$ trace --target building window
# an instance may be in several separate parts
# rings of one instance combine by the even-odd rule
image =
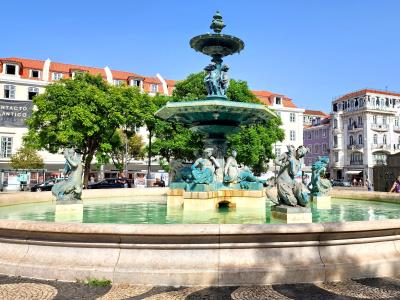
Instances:
[[[376,145],[378,144],[378,138],[377,134],[374,134],[373,137],[373,144]]]
[[[38,70],[30,70],[30,77],[33,78],[39,78],[40,76],[40,71]]]
[[[290,130],[290,141],[295,141],[296,140],[295,131],[294,130]]]
[[[335,152],[334,154],[335,162],[338,162],[339,161],[339,157],[338,152]]]
[[[358,135],[358,144],[361,145],[363,144],[363,140],[362,135]]]
[[[363,158],[361,153],[357,152],[353,152],[351,155],[351,160],[350,162],[354,164],[362,164],[363,162]]]
[[[36,87],[29,87],[28,90],[28,99],[30,100],[34,99],[32,98],[39,94],[39,89]]]
[[[1,141],[0,156],[2,158],[7,158],[11,157],[12,145],[12,137],[1,137]]]
[[[314,153],[317,154],[319,153],[319,146],[320,145],[316,144],[314,146]]]
[[[358,124],[360,127],[363,123],[363,121],[362,116],[358,116]]]
[[[281,97],[275,97],[275,104],[277,105],[281,105],[281,100],[282,102]]]
[[[281,117],[281,112],[276,112],[276,114],[279,116],[277,117]]]
[[[387,118],[386,117],[382,117],[382,124],[385,125],[387,124]]]
[[[334,127],[332,128],[337,129],[338,127],[338,120],[336,119],[334,119]]]
[[[151,91],[152,93],[156,93],[158,90],[158,85],[156,84],[151,84]]]
[[[12,75],[18,75],[16,74],[17,70],[17,66],[15,65],[10,64],[6,64],[5,67],[5,74]]]
[[[4,98],[7,99],[15,99],[15,86],[13,85],[4,85]]]
[[[327,145],[325,142],[322,146],[322,149],[325,154],[327,151]]]
[[[336,136],[333,137],[334,148],[337,148],[338,146],[338,137]]]
[[[114,85],[117,86],[121,86],[123,82],[124,81],[120,80],[114,79],[113,82]]]
[[[327,130],[325,129],[322,131],[323,137],[326,137],[327,133]]]
[[[88,72],[84,70],[75,70],[73,71],[72,72],[72,78],[73,80],[76,76],[80,77],[78,76],[82,76],[86,73]]]
[[[350,136],[349,140],[349,144],[352,145],[354,144],[354,141],[353,136]]]
[[[53,72],[52,75],[52,79],[55,81],[59,80],[63,78],[63,73],[55,72]]]
[[[394,122],[396,127],[400,126],[399,125],[399,117],[396,116]]]
[[[373,117],[373,124],[377,124],[377,117],[375,114]]]
[[[385,133],[383,136],[383,144],[386,145],[387,143],[387,137]]]
[[[295,122],[295,113],[290,113],[290,122]]]
[[[131,80],[131,86],[141,87],[141,80],[135,79],[137,80]]]
[[[279,157],[281,154],[281,149],[282,148],[278,147],[275,149],[275,153],[276,157]]]

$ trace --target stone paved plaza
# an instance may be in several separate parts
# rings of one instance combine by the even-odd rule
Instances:
[[[400,279],[394,278],[384,278],[349,280],[341,282],[310,284],[281,285],[265,286],[243,287],[160,287],[154,286],[114,285],[110,287],[103,287],[89,286],[82,283],[74,283],[29,279],[27,278],[0,276],[0,299],[20,300],[24,299],[70,299],[85,299],[120,300],[124,299],[175,300],[181,299],[194,300],[225,300],[232,299],[254,300],[307,299],[339,300],[374,299],[400,299]]]

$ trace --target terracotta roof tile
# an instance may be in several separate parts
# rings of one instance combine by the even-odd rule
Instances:
[[[327,114],[321,111],[317,110],[305,110],[304,115],[317,115],[321,116],[325,118],[325,117],[329,117],[329,114]]]
[[[275,93],[268,91],[260,91],[252,90],[253,94],[264,104],[268,106],[272,106],[273,104],[273,97],[271,96],[278,96],[282,97],[282,106],[284,107],[293,108],[297,108],[297,106],[291,101],[293,100],[289,98],[284,95]]]
[[[396,96],[400,96],[400,93],[395,92],[385,91],[373,89],[360,89],[362,90],[355,91],[344,95],[339,97],[333,101],[337,101],[346,99],[358,96],[363,95],[367,93],[373,93],[385,95]]]

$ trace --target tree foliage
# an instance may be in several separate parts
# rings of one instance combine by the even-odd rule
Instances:
[[[15,154],[11,156],[10,163],[11,167],[15,169],[42,169],[44,166],[44,162],[42,158],[37,152],[35,149],[27,147],[21,147]]]
[[[129,130],[125,130],[119,127],[114,133],[109,141],[111,147],[107,147],[108,151],[104,149],[96,154],[97,161],[100,163],[109,163],[110,159],[115,166],[121,173],[124,169],[125,164],[130,162],[136,158],[143,158],[145,149],[144,144],[142,137],[138,134]]]
[[[27,144],[37,149],[44,149],[52,153],[56,153],[65,147],[74,147],[82,152],[82,159],[85,165],[84,182],[86,186],[92,160],[97,152],[110,152],[112,146],[110,141],[117,128],[139,121],[138,112],[141,99],[149,96],[141,94],[137,88],[124,86],[113,86],[104,81],[100,75],[96,76],[88,74],[77,74],[74,79],[64,79],[47,86],[45,93],[36,96],[33,100],[35,107],[31,117],[28,121],[29,130],[25,140]]]

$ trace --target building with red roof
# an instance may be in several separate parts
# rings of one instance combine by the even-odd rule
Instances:
[[[304,109],[298,107],[293,103],[292,99],[282,94],[275,93],[270,91],[261,90],[252,90],[253,94],[264,104],[273,110],[281,118],[282,122],[281,128],[285,131],[285,137],[282,142],[278,142],[274,145],[276,157],[287,151],[287,146],[292,145],[297,147],[303,144],[303,119]],[[272,162],[270,162],[270,166],[273,167]]]
[[[373,177],[373,170],[375,166],[385,165],[388,154],[400,153],[400,93],[367,88],[351,92],[336,98],[332,102],[331,139],[330,144],[332,145],[330,153],[331,167],[332,178],[341,179],[351,182],[366,182],[367,179],[371,182],[379,179]]]
[[[150,77],[127,71],[113,70],[106,66],[105,68],[87,66],[58,62],[54,62],[49,59],[45,60],[40,60],[12,57],[0,58],[0,168],[10,168],[9,163],[11,155],[17,151],[22,145],[22,137],[27,131],[25,123],[26,119],[31,115],[32,109],[32,100],[34,96],[45,91],[46,85],[63,78],[73,78],[77,72],[85,72],[95,75],[99,74],[109,83],[115,85],[125,84],[139,87],[142,91],[152,95],[158,93],[166,95],[171,95],[175,85],[175,81],[170,79],[164,79],[159,73],[154,77]],[[55,155],[41,150],[40,153],[44,160],[46,169],[48,169],[49,175],[57,175],[63,167],[64,159],[63,155]],[[139,169],[143,169],[142,165]]]

